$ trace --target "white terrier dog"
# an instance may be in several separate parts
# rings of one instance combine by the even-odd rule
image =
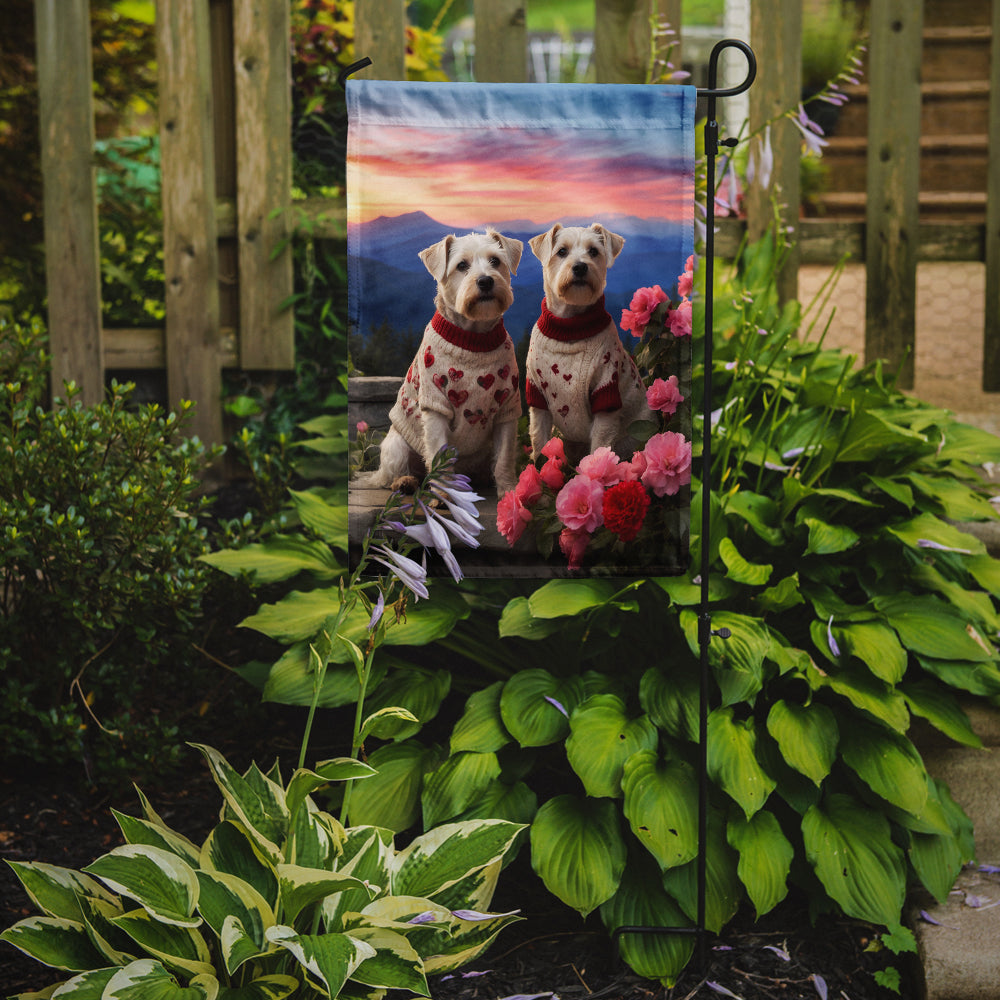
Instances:
[[[557,427],[575,459],[604,445],[631,454],[627,430],[634,421],[653,418],[636,364],[621,344],[617,326],[603,305],[607,273],[626,241],[597,222],[588,227],[564,227],[557,223],[548,231],[529,240],[530,248],[543,265],[544,298],[541,315],[532,330],[527,358],[526,390],[533,457],[538,455]]]
[[[501,318],[513,301],[510,277],[516,273],[524,244],[488,229],[486,234],[450,235],[418,254],[437,283],[436,309],[390,412],[391,427],[380,447],[380,469],[364,478],[364,485],[398,488],[397,481],[406,476],[423,474],[440,450],[448,445],[458,451],[457,470],[478,477],[489,471],[492,457],[492,477],[500,494],[516,486],[515,460],[516,426],[522,409],[514,347]]]

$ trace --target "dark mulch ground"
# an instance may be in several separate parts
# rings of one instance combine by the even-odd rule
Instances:
[[[526,919],[502,932],[492,948],[466,971],[447,979],[431,978],[434,1000],[492,1000],[519,995],[624,1000],[684,1000],[734,995],[749,1000],[829,997],[833,1000],[886,1000],[892,995],[875,984],[872,973],[892,963],[903,972],[902,997],[919,993],[901,962],[882,952],[865,951],[872,939],[871,929],[853,921],[827,919],[811,928],[802,904],[790,901],[757,925],[746,915],[739,916],[721,937],[705,940],[706,968],[689,968],[672,991],[636,976],[616,958],[595,917],[585,923],[544,892],[523,856],[503,874],[494,907],[500,910],[520,908]],[[134,794],[103,795],[73,782],[72,777],[7,775],[0,779],[0,859],[36,860],[78,869],[122,841],[110,807],[138,816],[139,810]],[[148,795],[168,824],[198,840],[213,824],[221,801],[199,756],[192,751],[192,767]],[[42,987],[61,978],[5,944],[0,944],[0,996]],[[0,928],[32,914],[31,907],[8,866],[0,865]],[[279,718],[272,746],[280,745],[292,755],[292,728]],[[235,765],[245,757],[238,742],[218,741]]]

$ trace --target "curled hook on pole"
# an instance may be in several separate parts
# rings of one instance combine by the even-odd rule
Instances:
[[[347,78],[353,74],[368,66],[373,64],[372,60],[366,56],[361,59],[341,69],[338,74],[337,81],[341,89],[345,89]]]

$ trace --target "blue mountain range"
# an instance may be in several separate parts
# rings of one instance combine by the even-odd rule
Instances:
[[[451,233],[459,235],[466,231],[441,223],[422,211],[381,218],[349,229],[350,276],[349,289],[349,312],[352,329],[363,338],[385,323],[401,334],[421,332],[434,311],[435,283],[417,254]],[[659,284],[670,294],[691,249],[690,229],[681,224],[622,215],[599,217],[560,218],[562,225],[589,225],[596,220],[625,238],[626,244],[607,276],[606,306],[616,321],[627,307],[636,288]],[[541,264],[531,251],[527,241],[550,228],[554,221],[539,223],[523,219],[491,223],[493,228],[526,244],[513,284],[515,301],[503,320],[516,345],[529,332],[539,314],[543,291]]]

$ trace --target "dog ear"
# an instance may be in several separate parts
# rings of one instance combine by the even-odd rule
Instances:
[[[591,224],[590,228],[596,231],[600,235],[609,255],[609,266],[614,261],[621,251],[625,242],[625,238],[606,229],[602,224],[596,222]]]
[[[435,244],[419,252],[419,256],[432,276],[438,281],[442,281],[446,275],[447,263],[451,247],[456,237],[452,234]]]
[[[490,228],[487,228],[487,235],[494,239],[500,246],[503,250],[507,259],[509,269],[512,275],[516,275],[516,271],[523,251],[523,243],[519,240],[505,236]]]
[[[563,228],[561,224],[555,223],[551,229],[530,239],[529,244],[534,255],[544,264],[551,251],[551,247],[554,240],[559,231]]]

